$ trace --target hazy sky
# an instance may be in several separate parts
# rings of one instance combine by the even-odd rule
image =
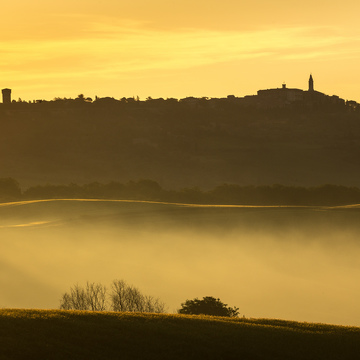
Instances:
[[[325,0],[293,2],[282,0],[255,0],[251,1],[227,0],[190,1],[152,0],[123,1],[119,0],[64,0],[57,2],[46,0],[15,0],[2,3],[0,18],[1,34],[0,87],[13,88],[13,98],[26,100],[41,99],[51,100],[55,97],[75,97],[82,92],[87,96],[112,96],[116,98],[138,96],[143,99],[147,97],[174,97],[199,96],[220,97],[232,94],[239,96],[256,93],[257,89],[279,87],[285,81],[289,87],[306,89],[308,77],[312,72],[315,82],[315,89],[331,95],[336,94],[345,99],[360,101],[360,73],[358,69],[360,61],[360,35],[358,17],[360,2],[353,0],[338,2]]]

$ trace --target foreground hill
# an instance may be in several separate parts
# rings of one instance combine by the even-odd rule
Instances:
[[[216,317],[208,317],[160,314],[118,313],[110,313],[50,310],[12,310],[2,309],[0,313],[0,358],[5,359],[163,359],[308,359],[357,359],[360,349],[360,328],[292,322],[288,321],[259,319],[235,319]]]

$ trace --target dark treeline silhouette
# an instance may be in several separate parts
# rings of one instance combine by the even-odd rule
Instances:
[[[4,154],[1,166],[3,176],[13,176],[26,186],[48,182],[67,183],[71,181],[78,183],[97,180],[108,182],[114,179],[123,182],[133,179],[153,179],[169,188],[181,188],[193,185],[208,189],[224,183],[261,185],[277,183],[287,185],[311,186],[327,183],[349,186],[359,186],[360,169],[357,165],[360,154],[360,112],[352,106],[327,103],[309,107],[296,102],[284,107],[264,108],[245,104],[241,98],[232,97],[220,99],[197,98],[175,99],[150,99],[141,102],[136,98],[99,98],[91,99],[83,95],[73,99],[58,99],[33,103],[21,102],[0,105],[0,152]]]
[[[260,99],[256,101],[250,101],[251,96],[241,97],[230,95],[225,98],[193,97],[188,97],[180,99],[172,98],[157,98],[147,97],[146,100],[141,100],[138,96],[116,99],[113,97],[101,97],[95,96],[95,99],[87,97],[83,94],[79,94],[76,98],[56,97],[52,100],[46,100],[40,99],[27,101],[20,98],[17,100],[12,100],[11,104],[0,103],[0,108],[23,109],[33,110],[37,108],[66,108],[114,107],[141,107],[150,108],[182,106],[186,106],[200,108],[209,107],[211,108],[231,105],[233,107],[255,107],[278,108],[278,105],[269,103],[265,105]],[[315,102],[310,103],[305,100],[300,100],[285,103],[285,108],[308,109],[327,109],[332,111],[337,110],[344,110],[360,112],[360,107],[358,103],[354,101],[333,102],[329,101]]]
[[[111,182],[104,184],[96,182],[80,185],[72,183],[68,185],[56,185],[50,184],[33,186],[21,192],[20,186],[16,180],[9,178],[0,180],[0,198],[1,202],[23,200],[58,199],[107,199],[160,201],[181,203],[237,205],[283,205],[304,206],[319,205],[330,206],[356,204],[360,203],[360,189],[356,187],[348,187],[328,184],[316,187],[296,187],[279,185],[263,186],[243,186],[232,184],[224,184],[209,190],[202,190],[198,188],[185,188],[177,190],[164,190],[156,181],[145,179],[125,183]]]
[[[60,303],[60,309],[69,310],[107,311],[135,312],[165,313],[165,304],[158,298],[154,298],[153,296],[145,295],[136,287],[127,283],[123,280],[113,280],[109,291],[102,283],[87,282],[86,286],[75,285],[69,289],[71,290],[63,294]]]

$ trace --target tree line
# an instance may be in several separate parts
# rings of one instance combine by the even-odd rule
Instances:
[[[249,97],[237,97],[233,95],[229,95],[223,98],[199,97],[188,97],[180,99],[172,98],[153,98],[149,96],[144,100],[140,100],[139,96],[127,97],[123,97],[119,99],[112,97],[101,97],[95,96],[94,99],[83,94],[79,94],[76,98],[56,97],[50,101],[42,99],[32,100],[27,101],[20,98],[17,100],[13,99],[11,104],[4,104],[0,104],[0,108],[8,109],[10,105],[14,109],[20,109],[49,108],[80,108],[117,106],[140,107],[173,107],[178,105],[183,106],[198,107],[196,108],[206,107],[227,106],[229,105],[244,108],[259,108],[258,101],[251,101]],[[342,103],[335,103],[328,101],[323,104],[317,104],[317,108],[321,107],[322,110],[326,110],[355,111],[359,112],[360,108],[358,103],[354,101],[345,101]],[[287,104],[287,108],[300,110],[306,108],[304,101],[298,101],[291,104]]]
[[[94,182],[81,185],[72,183],[67,185],[58,185],[50,184],[33,186],[22,191],[19,183],[13,178],[0,178],[0,201],[4,202],[26,200],[55,199],[89,199],[93,198],[100,199],[137,200],[203,204],[244,205],[282,205],[305,206],[328,206],[344,205],[360,203],[360,189],[356,187],[349,187],[329,184],[315,187],[299,187],[279,185],[263,186],[243,186],[235,184],[226,184],[220,185],[210,190],[202,190],[197,187],[174,190],[167,190],[161,187],[156,181],[145,179],[123,183],[113,181],[105,184]]]
[[[128,284],[123,280],[114,280],[111,285],[110,290],[101,283],[87,282],[86,286],[74,285],[69,291],[64,293],[60,301],[60,309],[67,310],[109,311],[108,310],[114,311],[141,312],[162,313],[165,312],[165,304],[158,298],[143,294],[138,288]]]
[[[163,313],[166,311],[166,305],[158,298],[154,298],[153,296],[145,295],[137,288],[123,280],[114,280],[111,285],[110,290],[101,283],[87,282],[85,286],[75,285],[62,295],[60,302],[60,309],[65,310],[105,311],[130,312]],[[239,314],[239,308],[235,307],[230,307],[219,299],[209,296],[205,296],[201,301],[197,298],[190,300],[186,300],[177,311],[179,314],[198,315],[205,315],[231,317],[237,317]]]

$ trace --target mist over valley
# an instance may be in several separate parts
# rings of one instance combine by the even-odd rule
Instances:
[[[41,308],[57,308],[62,294],[75,284],[83,285],[88,281],[100,282],[108,286],[114,278],[124,279],[147,293],[160,298],[166,303],[168,312],[175,312],[186,298],[215,296],[232,306],[240,307],[240,316],[277,318],[360,326],[360,312],[357,305],[360,287],[357,281],[360,271],[359,261],[360,245],[358,240],[360,211],[357,206],[331,207],[251,207],[191,206],[149,202],[115,201],[52,200],[2,204],[0,208],[0,234],[2,242],[0,287],[4,290],[0,296],[0,307]]]

